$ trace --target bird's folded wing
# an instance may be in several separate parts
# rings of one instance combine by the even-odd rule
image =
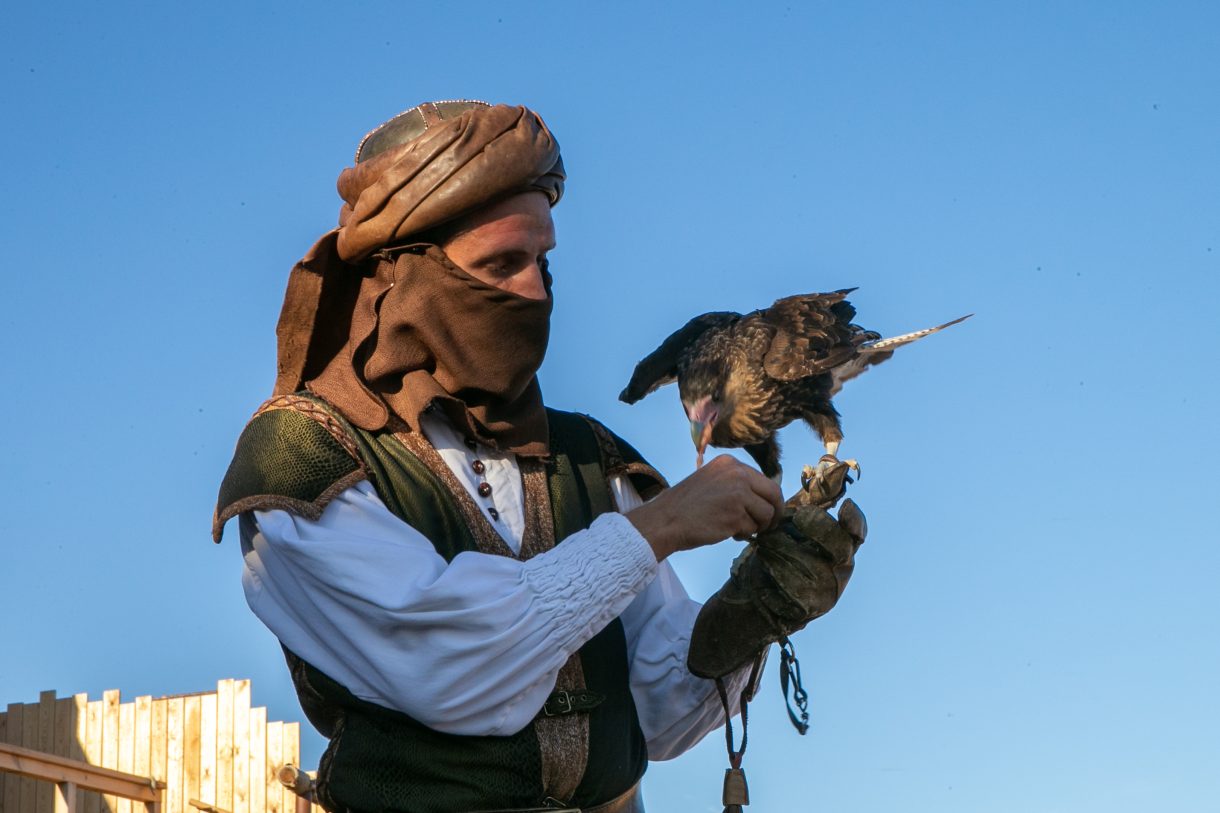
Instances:
[[[674,381],[677,376],[677,366],[683,354],[709,329],[728,326],[741,318],[740,314],[733,312],[711,312],[696,317],[671,335],[655,350],[638,363],[628,385],[619,395],[620,400],[629,404],[633,404],[660,387]]]

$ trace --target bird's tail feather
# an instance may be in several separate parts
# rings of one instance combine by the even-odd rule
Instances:
[[[924,329],[893,337],[879,339],[861,344],[856,350],[860,353],[875,353],[892,351],[897,347],[910,343],[966,320],[975,314],[969,314],[938,326]]]

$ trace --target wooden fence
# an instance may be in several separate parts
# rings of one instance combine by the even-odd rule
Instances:
[[[163,813],[192,813],[211,809],[233,813],[296,813],[298,797],[276,778],[282,764],[299,765],[299,722],[267,722],[265,708],[250,706],[250,680],[220,680],[215,692],[156,698],[144,696],[123,704],[118,689],[104,692],[101,700],[90,700],[83,694],[58,699],[53,691],[42,692],[37,703],[11,704],[0,715],[0,741],[166,783]],[[0,772],[0,813],[50,813],[54,808],[55,785]],[[126,799],[78,789],[75,809],[84,813],[139,813],[143,806]],[[324,813],[315,804],[311,813]]]

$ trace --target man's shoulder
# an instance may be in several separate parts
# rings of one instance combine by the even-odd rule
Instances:
[[[366,477],[351,428],[336,413],[315,397],[305,394],[278,396],[264,403],[246,425],[237,443],[232,460],[221,485],[213,521],[213,539],[219,543],[225,522],[244,511],[279,509],[288,510],[310,519],[317,519],[332,498]]]
[[[583,413],[569,412],[548,408],[548,419],[551,429],[553,447],[570,449],[583,438],[585,445],[594,445],[606,477],[627,476],[643,498],[649,499],[669,486],[663,475],[647,462],[633,446],[594,417]]]

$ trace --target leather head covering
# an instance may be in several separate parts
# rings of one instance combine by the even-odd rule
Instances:
[[[393,425],[395,417],[418,431],[418,415],[436,403],[459,429],[493,446],[530,457],[548,454],[546,418],[535,373],[546,350],[552,299],[542,300],[529,300],[477,280],[452,263],[441,249],[419,238],[497,200],[526,191],[542,191],[554,206],[562,194],[565,175],[557,143],[538,115],[525,108],[472,102],[435,102],[402,113],[366,135],[356,152],[356,163],[340,174],[337,185],[343,201],[338,228],[324,235],[292,270],[279,322],[276,396],[306,388],[325,399],[359,427],[374,431]]]

